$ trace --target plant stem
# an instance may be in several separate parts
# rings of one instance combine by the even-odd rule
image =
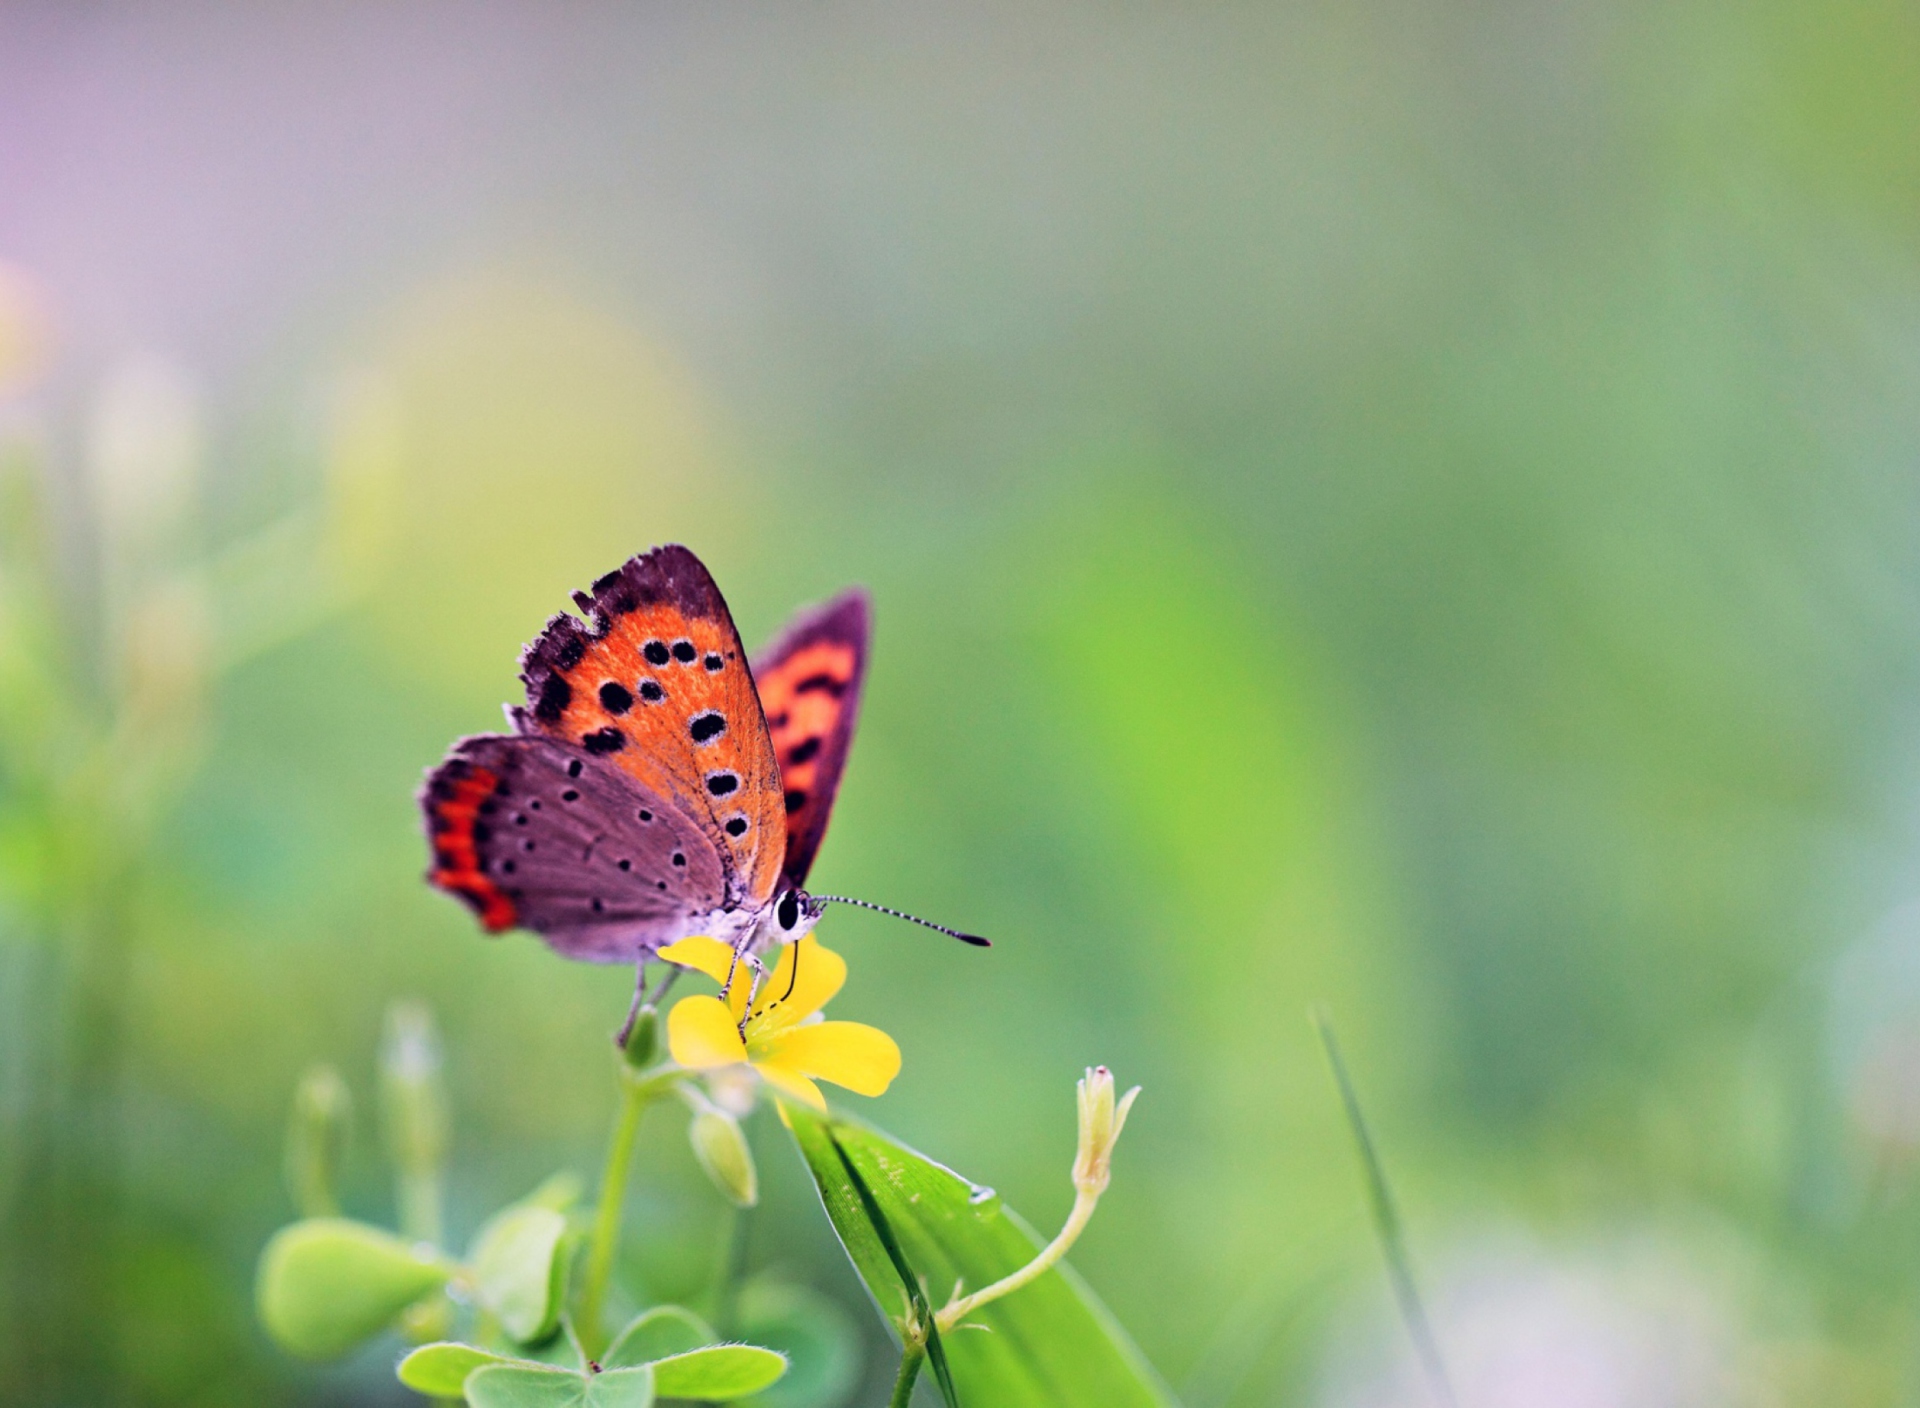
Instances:
[[[899,1371],[890,1401],[890,1408],[907,1408],[911,1401],[914,1385],[927,1353],[925,1340],[909,1339],[904,1349]]]
[[[601,1318],[606,1292],[617,1247],[632,1153],[643,1113],[660,1088],[657,1083],[622,1069],[623,1097],[609,1143],[582,1290],[577,1330],[590,1357],[604,1351],[607,1341]]]
[[[1061,1260],[1089,1222],[1099,1201],[1099,1193],[1084,1188],[1077,1191],[1073,1209],[1058,1235],[1029,1263],[1002,1279],[972,1294],[950,1302],[935,1318],[941,1333],[949,1332],[972,1310],[1020,1289],[1046,1272]]]

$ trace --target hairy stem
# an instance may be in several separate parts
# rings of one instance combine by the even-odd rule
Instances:
[[[1049,1270],[1064,1257],[1090,1220],[1099,1200],[1099,1193],[1082,1187],[1077,1192],[1074,1207],[1058,1235],[1027,1265],[979,1291],[952,1301],[937,1314],[936,1322],[941,1333],[949,1332],[972,1310],[1020,1289]]]
[[[909,1339],[904,1349],[898,1375],[889,1403],[891,1408],[908,1408],[918,1374],[926,1358],[927,1351],[924,1339]]]

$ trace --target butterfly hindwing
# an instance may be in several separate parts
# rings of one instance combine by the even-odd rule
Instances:
[[[796,887],[802,884],[823,838],[852,739],[866,667],[871,615],[866,594],[856,589],[796,618],[754,664],[759,694],[782,777],[782,805],[786,815],[785,874]]]
[[[535,930],[565,956],[600,961],[629,961],[698,930],[698,923],[724,902],[725,865],[701,823],[618,769],[562,741],[539,736],[484,735],[461,740],[428,780],[421,797],[434,854],[431,882],[468,900],[490,932],[520,926]]]
[[[727,906],[749,910],[767,904],[782,873],[786,834],[781,776],[748,662],[724,599],[703,565],[688,549],[671,544],[636,557],[574,597],[590,624],[568,615],[555,616],[521,658],[528,705],[513,714],[517,729],[565,741],[620,771],[698,822],[725,868]]]

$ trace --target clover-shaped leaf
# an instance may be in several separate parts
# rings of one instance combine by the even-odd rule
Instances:
[[[479,1367],[507,1362],[502,1357],[464,1343],[438,1342],[422,1346],[408,1354],[396,1368],[397,1377],[404,1385],[426,1396],[438,1398],[457,1398],[461,1396],[466,1378]]]
[[[651,1408],[655,1397],[653,1370],[643,1367],[609,1370],[596,1374],[519,1364],[494,1364],[475,1369],[465,1381],[464,1391],[471,1408]]]
[[[377,1227],[345,1219],[308,1219],[280,1229],[262,1252],[255,1293],[261,1320],[274,1339],[290,1352],[310,1359],[340,1355],[388,1326],[409,1306],[445,1283],[455,1268],[430,1248],[407,1242]]]
[[[681,1307],[664,1304],[644,1312],[623,1329],[600,1361],[606,1369],[634,1367],[718,1343],[719,1337],[699,1316]]]
[[[781,1354],[755,1346],[731,1344],[705,1347],[652,1362],[656,1391],[663,1397],[717,1401],[728,1401],[759,1392],[776,1382],[786,1371],[787,1359]]]
[[[497,1317],[504,1331],[517,1342],[532,1342],[546,1338],[557,1325],[561,1307],[565,1265],[563,1249],[567,1221],[561,1213],[544,1206],[523,1204],[508,1208],[489,1221],[477,1236],[469,1257],[478,1302]]]
[[[650,1366],[657,1394],[668,1398],[725,1401],[756,1393],[778,1380],[786,1372],[787,1360],[781,1353],[749,1345],[719,1344],[712,1328],[691,1312],[677,1306],[659,1306],[641,1314],[622,1331],[601,1361],[608,1370]]]

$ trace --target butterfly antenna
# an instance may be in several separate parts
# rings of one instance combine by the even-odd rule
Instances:
[[[836,903],[856,906],[890,915],[939,932],[976,947],[991,947],[991,941],[984,937],[956,930],[883,905],[848,897],[817,895],[807,895],[808,899],[818,904]]]

